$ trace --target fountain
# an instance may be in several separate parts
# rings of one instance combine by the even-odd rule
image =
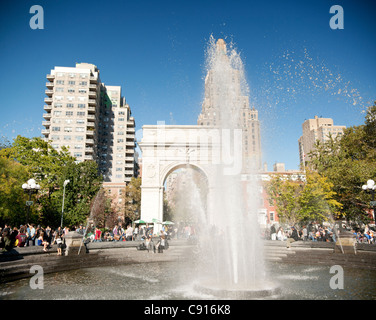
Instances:
[[[261,237],[258,220],[259,189],[255,178],[256,166],[245,166],[229,168],[228,158],[243,159],[241,132],[241,115],[248,100],[249,91],[244,72],[243,63],[238,53],[233,49],[228,52],[225,41],[220,38],[216,43],[211,36],[207,53],[207,69],[206,90],[210,90],[209,95],[212,111],[216,116],[216,126],[222,133],[221,147],[222,153],[221,164],[212,165],[214,171],[215,181],[210,200],[206,221],[200,223],[206,227],[200,229],[200,243],[201,251],[199,262],[200,278],[195,288],[200,291],[222,297],[235,299],[260,297],[274,294],[280,289],[274,284],[269,282],[265,270]],[[245,182],[241,180],[245,173],[252,178]],[[247,189],[247,196],[243,193]]]

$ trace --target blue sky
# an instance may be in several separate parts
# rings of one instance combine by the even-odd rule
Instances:
[[[99,66],[102,81],[109,85],[120,85],[136,120],[136,129],[140,130],[143,125],[163,121],[167,124],[196,124],[204,92],[205,51],[210,35],[234,43],[243,60],[250,91],[250,100],[260,113],[263,159],[271,169],[274,162],[284,162],[287,169],[297,169],[299,164],[298,139],[302,133],[301,123],[315,115],[333,118],[335,124],[350,126],[364,124],[364,109],[376,100],[376,35],[375,6],[372,1],[330,1],[326,0],[306,1],[177,0],[173,1],[99,1],[45,0],[25,1],[2,0],[0,9],[0,94],[0,134],[11,140],[19,134],[28,137],[41,136],[46,76],[54,66],[75,66],[75,62],[89,62]],[[344,30],[333,30],[329,27],[330,7],[336,4],[342,6],[344,11]],[[44,30],[32,30],[28,24],[32,15],[28,12],[35,3],[44,8]]]

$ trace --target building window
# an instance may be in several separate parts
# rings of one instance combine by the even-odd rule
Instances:
[[[72,132],[72,127],[65,127],[64,130],[66,132]]]
[[[86,104],[78,104],[78,108],[85,108],[86,106]]]
[[[66,116],[73,116],[73,111],[66,111]]]
[[[85,130],[85,128],[83,127],[76,127],[76,132],[84,132]]]
[[[66,106],[68,108],[73,108],[74,106],[75,105],[71,103],[67,103]]]
[[[77,116],[85,116],[85,112],[77,112]]]
[[[75,85],[75,81],[68,81],[68,85]]]
[[[52,127],[52,131],[56,132],[60,131],[60,127]]]

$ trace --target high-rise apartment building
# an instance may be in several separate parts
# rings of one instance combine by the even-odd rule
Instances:
[[[314,119],[309,119],[304,121],[302,125],[303,135],[298,139],[299,147],[300,165],[304,166],[306,161],[310,161],[309,152],[314,149],[315,141],[326,142],[331,135],[334,138],[343,134],[343,130],[347,127],[346,126],[336,125],[333,124],[333,119],[329,118],[322,118],[315,115]]]
[[[77,161],[93,160],[98,163],[99,171],[104,177],[104,186],[110,188],[124,188],[125,184],[135,175],[135,121],[131,114],[131,110],[122,95],[120,86],[108,86],[101,82],[98,69],[95,65],[86,63],[77,63],[75,67],[55,67],[47,76],[45,106],[44,120],[42,124],[45,128],[42,132],[46,140],[50,140],[54,148],[58,149],[66,145]]]
[[[211,126],[215,127],[222,123],[226,123],[226,117],[233,117],[237,122],[235,126],[242,129],[243,173],[249,172],[251,169],[262,170],[261,155],[261,148],[260,125],[258,117],[258,112],[254,107],[250,109],[249,97],[242,94],[240,71],[232,68],[229,75],[227,75],[227,79],[232,79],[231,83],[227,83],[219,89],[216,85],[223,79],[215,79],[215,77],[222,78],[222,74],[219,74],[213,70],[209,70],[205,79],[205,94],[201,113],[198,118],[198,125]],[[226,45],[223,39],[218,39],[216,50],[222,55],[224,60],[228,59],[226,53]],[[229,102],[225,109],[221,111],[217,106],[223,102],[223,97],[227,98]],[[226,93],[220,92],[224,87],[229,89]],[[238,109],[238,114],[233,116],[232,112]],[[231,108],[235,103],[238,107]]]

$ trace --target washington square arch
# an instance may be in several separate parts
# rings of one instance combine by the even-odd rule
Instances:
[[[200,172],[206,181],[209,192],[208,191],[207,205],[210,205],[210,189],[212,189],[214,181],[213,176],[214,165],[220,158],[220,152],[218,131],[211,128],[200,126],[181,126],[149,125],[143,127],[143,138],[139,145],[142,151],[142,183],[141,206],[141,219],[147,221],[154,219],[163,220],[163,198],[164,186],[167,176],[179,168],[192,168]],[[211,208],[206,207],[209,213]],[[210,216],[206,218],[210,220]]]

